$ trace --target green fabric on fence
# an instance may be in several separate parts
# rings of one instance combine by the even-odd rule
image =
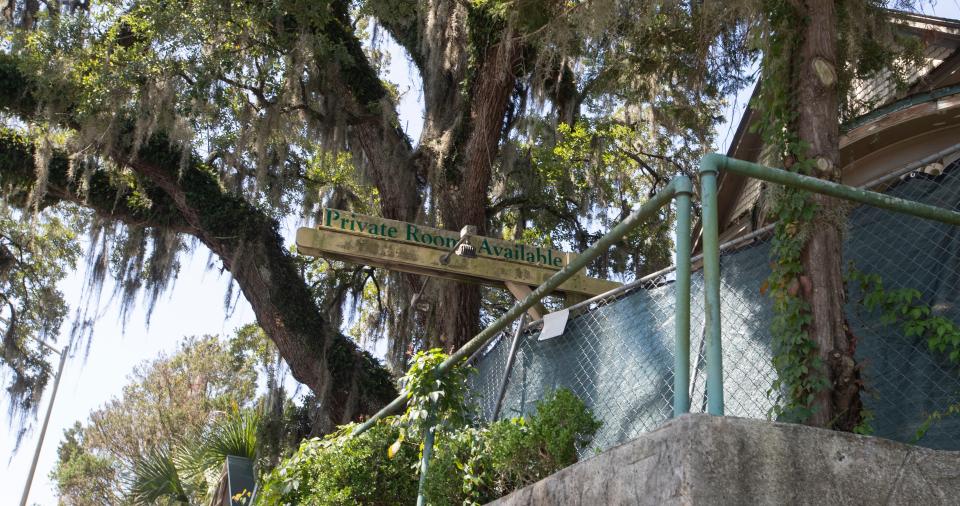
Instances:
[[[603,450],[656,428],[672,415],[673,285],[666,279],[572,317],[563,336],[539,342],[536,333],[522,337],[500,417],[509,417],[529,413],[535,401],[559,386],[570,388],[587,403],[604,424],[594,440],[596,447]],[[881,325],[877,314],[868,314],[858,302],[860,294],[852,288],[846,310],[851,330],[858,340],[857,357],[863,363],[864,403],[873,415],[875,435],[913,444],[918,429],[932,411],[960,402],[960,369],[940,354],[929,351],[923,338],[904,336],[898,325]],[[936,314],[960,322],[960,228],[873,208],[861,207],[851,210],[843,260],[862,271],[881,273],[886,287],[918,289]],[[760,286],[769,274],[769,243],[761,242],[721,257],[721,298],[726,414],[765,419],[773,403],[767,392],[775,376],[771,363],[769,324],[773,315],[768,297],[760,293]],[[960,170],[950,170],[938,178],[912,177],[888,191],[890,195],[956,210],[960,207]],[[701,273],[693,273],[691,309],[691,412],[705,412],[705,370],[703,360],[703,287]],[[510,336],[505,336],[477,361],[471,387],[484,416],[490,418],[510,346]],[[960,416],[937,422],[917,444],[940,449],[960,450]]]

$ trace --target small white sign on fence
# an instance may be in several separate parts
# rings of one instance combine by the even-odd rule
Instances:
[[[565,329],[569,316],[569,310],[565,309],[563,310],[547,314],[543,318],[543,326],[538,341],[542,341],[562,335]]]

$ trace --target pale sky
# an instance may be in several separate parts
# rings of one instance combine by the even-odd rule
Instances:
[[[219,274],[219,261],[213,258],[215,269],[207,270],[208,251],[201,246],[192,256],[182,260],[184,264],[176,283],[156,304],[150,327],[146,328],[144,311],[137,308],[123,333],[116,305],[102,309],[104,315],[99,321],[86,360],[81,352],[68,360],[55,404],[30,496],[30,504],[55,505],[56,499],[49,475],[56,461],[56,451],[64,430],[78,421],[86,421],[89,413],[120,393],[134,367],[141,362],[155,358],[162,351],[171,353],[184,336],[211,334],[229,336],[237,327],[255,320],[247,301],[242,298],[231,316],[226,315],[223,302],[228,278]],[[26,435],[18,452],[13,454],[16,430],[5,417],[0,424],[0,455],[6,456],[6,461],[0,462],[0,504],[18,504],[37,440],[40,424],[49,400],[49,388],[41,402],[34,431]],[[396,45],[387,45],[393,56],[387,79],[400,84],[402,95],[400,111],[401,123],[413,139],[418,139],[422,123],[422,99],[418,85],[410,84],[417,79],[416,72],[399,52]],[[718,126],[717,151],[725,151],[750,95],[748,88],[739,94],[724,116],[734,121]],[[83,288],[84,272],[82,268],[62,283],[61,287],[70,303],[78,301]],[[942,17],[957,17],[960,7],[956,0],[946,0],[925,12]],[[295,231],[291,223],[282,232],[290,244]],[[0,412],[6,414],[8,406],[5,396],[0,402]],[[113,286],[108,282],[104,290],[105,300]],[[67,342],[65,334],[57,345]],[[69,324],[64,324],[65,333],[69,331]]]

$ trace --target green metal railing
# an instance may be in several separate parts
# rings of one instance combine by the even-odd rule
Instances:
[[[707,342],[707,392],[708,414],[724,415],[721,346],[720,279],[720,260],[717,185],[718,172],[723,171],[854,202],[953,225],[960,225],[960,213],[946,209],[804,175],[740,160],[717,154],[708,154],[700,162],[700,176],[703,222],[703,269],[705,289],[705,323]]]
[[[929,219],[953,225],[960,225],[960,213],[946,209],[849,186],[817,178],[727,157],[717,154],[708,154],[701,160],[701,186],[708,180],[712,180],[715,187],[715,174],[719,171],[725,171],[782,185],[789,186],[853,202],[864,204],[921,218]],[[703,201],[705,226],[707,219],[707,206],[712,210],[712,221],[716,224],[716,192],[709,194],[704,190]]]
[[[721,343],[719,235],[717,196],[717,175],[718,170],[714,164],[707,163],[710,159],[705,157],[701,165],[700,175],[702,210],[703,265],[706,355],[707,377],[707,413],[720,416],[724,414],[723,397],[722,348]]]
[[[689,390],[690,380],[690,302],[691,280],[691,218],[692,204],[691,200],[693,189],[690,180],[685,177],[677,182],[675,189],[676,215],[676,235],[675,250],[676,274],[675,297],[675,341],[674,370],[674,396],[673,413],[675,417],[689,412],[690,406]]]

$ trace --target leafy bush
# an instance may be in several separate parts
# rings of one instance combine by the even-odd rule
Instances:
[[[388,447],[399,437],[399,430],[386,421],[355,437],[350,437],[354,425],[344,426],[337,432],[322,439],[316,438],[306,441],[292,457],[284,461],[265,478],[257,495],[257,503],[264,505],[341,505],[352,504],[377,505],[412,504],[416,501],[418,481],[415,468],[418,463],[419,443],[403,443],[391,459],[387,456]]]
[[[583,402],[567,389],[561,389],[536,404],[536,413],[527,420],[520,418],[498,421],[485,428],[470,428],[449,434],[441,434],[437,442],[427,477],[427,499],[430,504],[478,504],[487,502],[533,483],[576,462],[578,449],[588,445],[601,424],[586,407]]]
[[[366,505],[411,504],[416,501],[422,436],[430,424],[436,427],[436,441],[427,476],[425,493],[429,505],[481,504],[530,484],[576,462],[578,449],[589,445],[600,424],[580,399],[568,390],[559,390],[536,405],[536,413],[528,419],[519,418],[501,421],[482,427],[468,425],[469,414],[465,402],[463,371],[456,370],[442,378],[435,376],[434,369],[446,357],[432,350],[417,355],[411,370],[402,382],[410,403],[404,415],[381,421],[360,435],[352,436],[354,425],[344,426],[334,435],[305,442],[294,456],[283,462],[265,478],[257,497],[258,505],[331,505],[362,504]]]

